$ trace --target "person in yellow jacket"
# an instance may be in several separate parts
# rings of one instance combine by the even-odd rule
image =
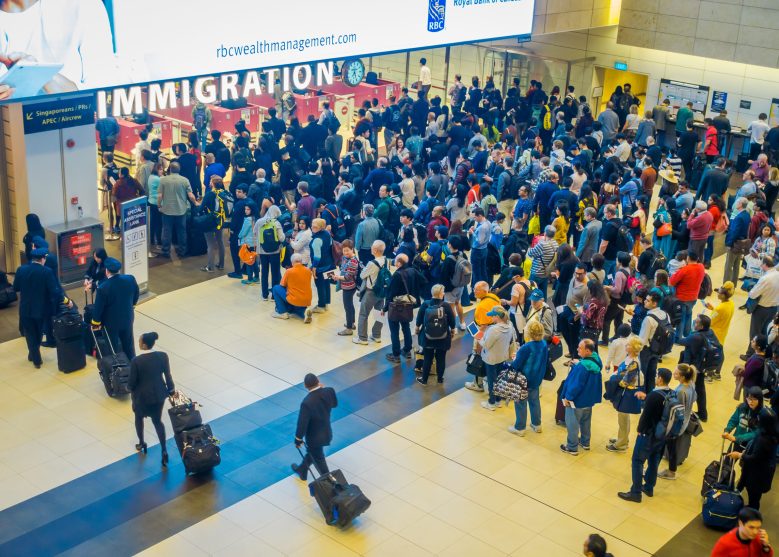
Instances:
[[[711,329],[723,347],[730,323],[734,314],[735,306],[732,300],[735,289],[733,282],[727,280],[716,292],[719,302],[716,306],[706,301],[705,306],[712,312],[711,316]],[[709,383],[715,379],[721,379],[721,369],[717,369],[712,376],[707,376],[706,379]]]

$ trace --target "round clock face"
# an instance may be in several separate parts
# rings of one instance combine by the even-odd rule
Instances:
[[[348,61],[344,64],[342,76],[345,83],[350,86],[355,87],[362,81],[365,76],[365,67],[361,60],[357,59]]]

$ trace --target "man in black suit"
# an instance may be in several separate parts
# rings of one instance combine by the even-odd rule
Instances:
[[[15,275],[13,286],[15,291],[19,292],[21,297],[19,308],[20,330],[25,336],[28,348],[28,359],[39,369],[42,364],[40,347],[45,324],[51,317],[52,308],[57,307],[60,302],[72,307],[72,302],[64,295],[56,277],[52,271],[44,265],[48,251],[44,248],[36,248],[31,251],[31,262],[18,268]]]
[[[121,263],[113,257],[105,259],[106,279],[98,287],[94,304],[91,327],[96,330],[105,327],[115,351],[123,351],[131,361],[135,355],[134,337],[133,333],[134,307],[137,303],[139,298],[139,287],[133,275],[120,275]]]
[[[292,464],[291,468],[299,476],[301,480],[305,481],[311,464],[313,463],[321,476],[329,472],[323,449],[332,442],[332,432],[330,420],[331,410],[336,407],[338,403],[334,388],[323,386],[316,375],[309,373],[304,377],[304,385],[309,392],[302,402],[300,410],[295,438],[295,446],[299,449],[305,442],[307,451],[300,465]]]
[[[50,252],[48,242],[39,236],[35,236],[32,240],[33,248],[40,248],[47,251],[47,255],[45,259],[44,266],[50,269],[53,273],[58,287],[63,297],[64,295],[64,290],[59,279],[59,274],[58,259],[57,255]],[[58,311],[57,306],[53,306],[49,316],[44,322],[44,340],[40,345],[49,348],[56,347],[56,341],[53,334],[53,323],[52,319]]]

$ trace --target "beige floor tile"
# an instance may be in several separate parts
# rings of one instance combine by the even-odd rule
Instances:
[[[505,517],[501,514],[481,525],[482,526],[469,533],[479,540],[492,546],[506,554],[512,553],[521,547],[525,543],[535,536],[535,533],[528,529]]]
[[[219,514],[215,514],[182,531],[181,534],[185,539],[208,553],[212,553],[229,546],[232,542],[248,535],[250,533],[230,520]]]
[[[138,554],[138,557],[168,557],[172,555],[191,555],[197,557],[206,557],[210,554],[189,541],[180,534],[163,541],[149,548]]]
[[[398,536],[389,539],[366,553],[366,557],[423,557],[432,555],[430,552],[415,544],[405,539]]]
[[[254,532],[274,521],[279,515],[282,510],[269,501],[257,495],[253,495],[221,511],[220,514],[248,532]]]
[[[401,534],[403,537],[427,551],[434,554],[440,553],[447,547],[464,535],[464,532],[454,527],[431,515],[427,515],[409,526]]]
[[[630,517],[617,526],[612,532],[620,538],[624,540],[630,540],[630,543],[650,553],[654,553],[667,542],[671,539],[676,532],[664,528],[649,520],[644,519],[638,520],[634,517]]]
[[[295,517],[285,513],[281,513],[277,519],[256,531],[253,535],[262,540],[284,554],[288,555],[311,543],[323,538],[323,534],[320,533]]]
[[[425,474],[426,478],[445,487],[452,487],[456,486],[457,491],[461,493],[479,483],[484,479],[482,475],[456,462],[447,459],[441,466]]]
[[[465,535],[457,540],[451,545],[442,551],[439,555],[450,557],[471,557],[475,556],[484,557],[496,557],[505,555],[505,553],[494,547],[470,535]]]
[[[432,511],[432,515],[462,531],[467,532],[479,527],[486,522],[494,518],[497,515],[489,509],[459,495],[455,495],[454,497]]]
[[[504,485],[498,483],[490,479],[485,479],[470,488],[459,492],[462,496],[475,502],[501,515],[507,507],[520,501],[526,499],[526,496]]]
[[[372,509],[365,514],[361,516],[349,527],[345,529],[340,529],[331,527],[325,525],[323,533],[343,546],[360,555],[364,555],[384,542],[397,535],[375,522],[371,516]],[[320,512],[319,514],[319,522],[323,524]]]
[[[581,555],[581,548],[584,538],[577,548],[568,548],[560,546],[549,539],[541,536],[535,536],[511,554],[512,557],[535,557],[539,556],[550,557],[572,557]]]
[[[303,506],[307,506],[312,501],[306,483],[293,476],[289,476],[283,480],[261,491],[259,495],[264,499],[280,509],[289,512],[294,515],[294,511]]]
[[[391,495],[382,500],[381,505],[372,506],[369,512],[372,520],[376,521],[381,526],[397,534],[401,534],[405,532],[406,528],[419,521],[425,515],[424,511],[397,497]]]
[[[401,488],[394,493],[395,496],[429,513],[439,506],[444,504],[456,497],[454,492],[431,481],[424,478],[417,478],[407,485]]]
[[[340,543],[328,537],[322,537],[310,542],[299,549],[289,554],[292,557],[307,557],[311,555],[315,555],[323,557],[346,557],[355,556],[359,555]]]
[[[266,557],[284,557],[284,554],[264,542],[258,538],[251,535],[247,535],[225,547],[210,553],[212,557],[255,557],[259,556]]]

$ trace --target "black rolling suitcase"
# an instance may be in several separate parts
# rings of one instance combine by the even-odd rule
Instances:
[[[97,354],[97,366],[107,394],[112,397],[127,395],[130,391],[128,385],[130,370],[130,363],[126,355],[122,352],[116,353],[113,348],[109,335],[105,328],[95,331],[90,328],[91,332],[94,338]]]
[[[314,497],[322,512],[327,524],[346,528],[358,516],[366,511],[371,506],[371,501],[366,497],[358,486],[348,483],[341,470],[335,470],[317,478],[309,484],[309,490],[312,497]],[[303,452],[298,449],[302,456]]]
[[[56,344],[57,362],[59,371],[69,373],[83,369],[86,365],[86,360],[83,343],[84,323],[77,311],[69,309],[52,318],[52,328]]]
[[[702,507],[702,520],[707,527],[720,530],[729,530],[736,527],[738,523],[738,514],[744,505],[743,499],[735,484],[735,469],[727,456],[732,450],[732,443],[726,451],[724,439],[717,469],[717,476],[704,495],[704,499]],[[704,487],[710,478],[706,478],[710,473],[711,464],[706,470],[704,478]]]
[[[197,409],[197,404],[178,391],[169,398],[172,407],[168,410],[174,432],[174,438],[187,474],[196,474],[208,472],[221,463],[221,453],[217,439],[213,436],[211,428],[208,424],[203,424],[201,415]]]
[[[188,218],[186,223],[187,247],[186,256],[199,256],[207,253],[207,244],[205,238],[204,233],[194,225],[194,219]]]

